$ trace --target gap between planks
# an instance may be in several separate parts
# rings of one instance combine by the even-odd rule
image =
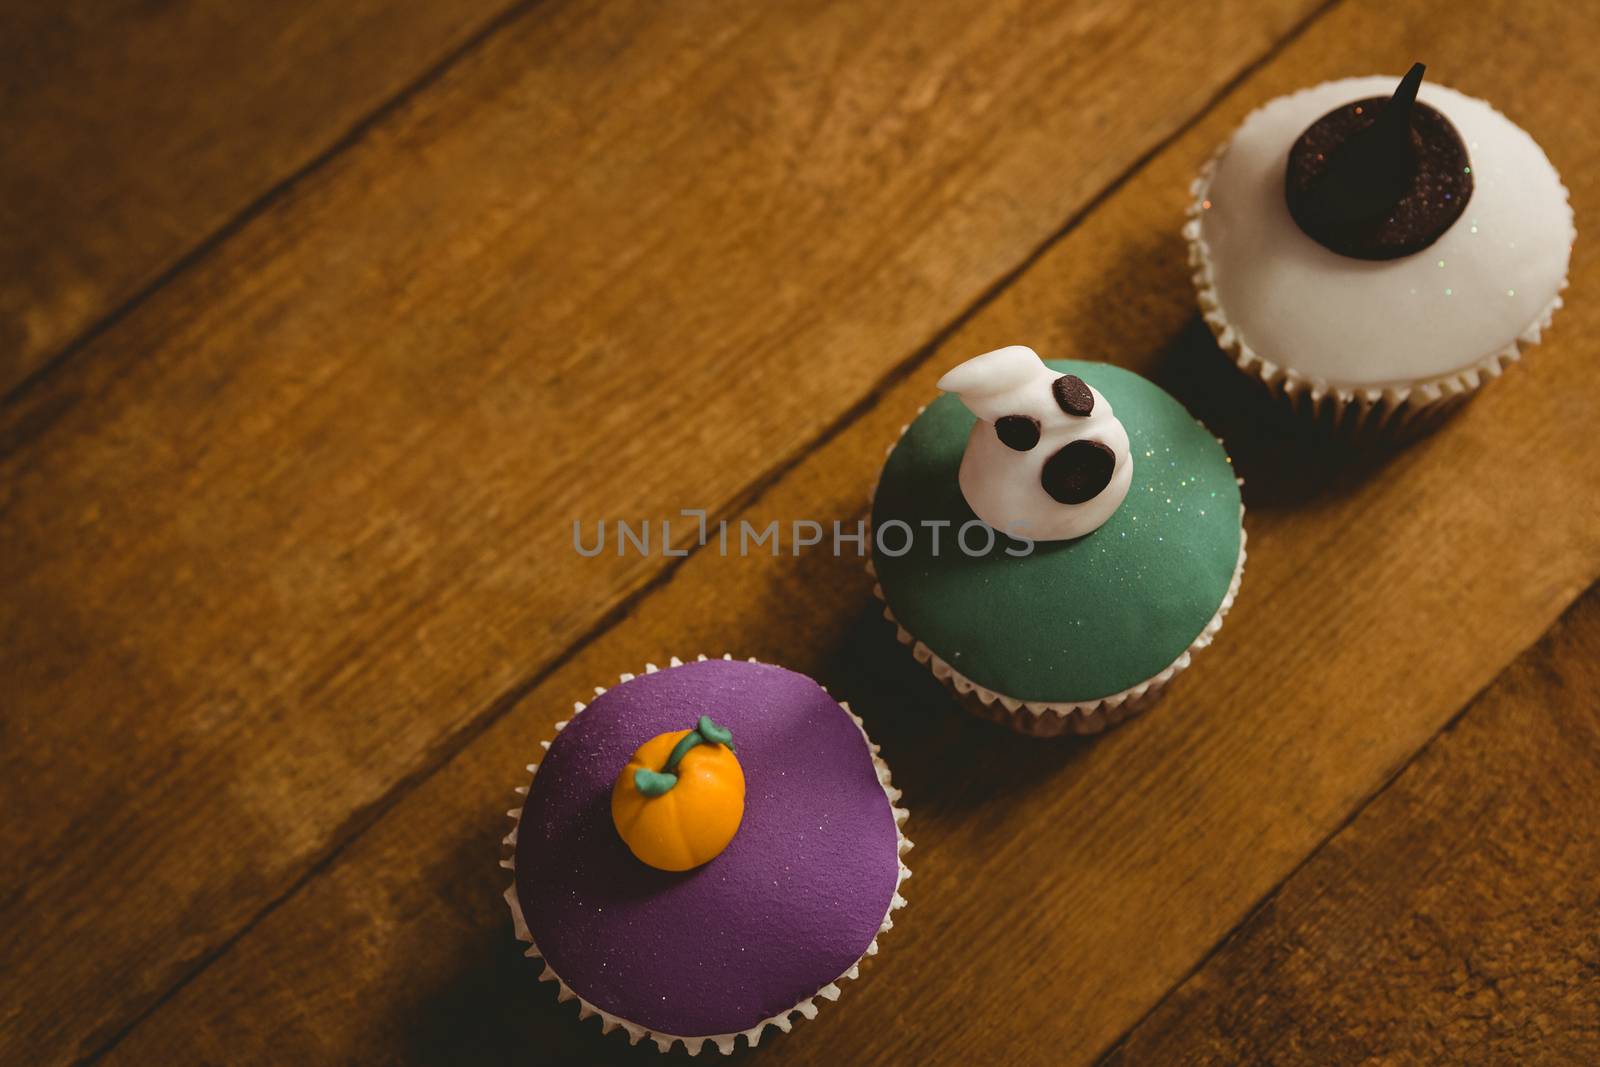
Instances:
[[[1207,96],[1190,115],[1131,162],[1047,236],[902,360],[896,363],[830,424],[756,477],[707,523],[745,512],[812,454],[838,437],[937,352],[955,335],[1148,165],[1206,118],[1220,103],[1343,1],[1325,0]],[[684,557],[675,557],[567,645],[546,666],[512,685],[463,727],[444,739],[430,756],[362,810],[353,812],[329,848],[281,893],[268,902],[81,1062],[95,1064],[283,905],[335,864],[344,851],[418,786],[429,780],[563,665],[631,615],[637,606],[671,581],[680,567],[705,546],[692,544]],[[537,6],[541,0],[519,0],[359,122],[327,149],[270,188],[236,216],[23,379],[0,402],[2,411],[164,286],[199,262],[307,177],[362,140],[366,133],[448,72],[451,67]],[[1349,816],[1353,818],[1432,742],[1431,738]],[[1348,818],[1294,867],[1295,872],[1348,823]],[[1226,936],[1195,965],[1197,970],[1228,940]],[[1100,1056],[1108,1055],[1138,1026],[1137,1022]],[[1166,1001],[1170,988],[1150,1010]],[[1173,989],[1193,974],[1187,971]],[[1466,708],[1450,718],[1453,724]]]

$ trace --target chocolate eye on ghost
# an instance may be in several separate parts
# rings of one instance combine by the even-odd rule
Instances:
[[[1085,382],[1076,376],[1068,374],[1057,378],[1052,384],[1052,392],[1056,402],[1064,413],[1085,418],[1092,413],[1094,404],[1093,393]]]
[[[1040,421],[1030,416],[1022,415],[1006,415],[995,421],[995,431],[1000,441],[1012,450],[1023,452],[1031,450],[1039,441],[1041,434]]]
[[[1046,460],[1040,475],[1040,482],[1046,493],[1059,503],[1073,505],[1085,503],[1100,494],[1110,482],[1115,468],[1116,456],[1112,449],[1100,441],[1083,438],[1068,443]]]

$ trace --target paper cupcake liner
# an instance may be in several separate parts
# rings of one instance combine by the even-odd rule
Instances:
[[[873,595],[884,605],[883,616],[895,626],[897,640],[910,648],[915,659],[929,668],[932,674],[956,696],[958,703],[972,714],[1007,726],[1017,732],[1031,737],[1057,737],[1067,734],[1092,735],[1118,724],[1153,705],[1172,678],[1190,665],[1194,653],[1212,643],[1237,595],[1246,561],[1246,536],[1241,505],[1240,550],[1228,590],[1216,612],[1189,646],[1166,669],[1118,693],[1087,701],[1053,702],[1024,700],[1001,693],[972,681],[907,630],[894,614],[881,585],[874,580]],[[876,579],[875,567],[869,562],[866,570]]]
[[[737,1038],[744,1035],[750,1048],[755,1048],[766,1027],[773,1026],[786,1033],[792,1029],[795,1012],[809,1020],[817,1017],[817,998],[833,1001],[839,998],[841,981],[858,978],[862,962],[878,953],[878,938],[893,927],[892,914],[907,904],[899,889],[911,873],[902,856],[914,846],[902,831],[909,810],[896,806],[902,794],[891,783],[890,771],[865,730],[864,723],[843,701],[839,704],[856,725],[868,749],[880,785],[890,803],[897,834],[898,875],[895,890],[877,934],[860,957],[838,977],[792,1007],[760,1021],[747,1030],[724,1034],[696,1036],[673,1035],[653,1030],[601,1009],[575,992],[541,956],[522,911],[514,879],[504,894],[517,938],[530,946],[524,954],[544,963],[538,980],[556,982],[558,1002],[578,1000],[580,1021],[595,1015],[600,1018],[603,1035],[620,1028],[626,1032],[631,1046],[648,1037],[663,1054],[679,1042],[692,1057],[710,1043],[726,1056],[734,1051]],[[501,843],[512,848],[512,854],[499,860],[502,869],[514,870],[514,848],[518,833],[516,824]],[[527,765],[530,782],[514,791],[525,799],[539,767],[537,763]],[[506,813],[520,826],[521,804]],[[584,702],[574,703],[574,717],[586,710]],[[661,668],[646,663],[643,674],[654,674]],[[631,681],[637,675],[622,673],[619,684]],[[672,656],[668,667],[680,667],[684,661]],[[570,719],[554,724],[557,734],[567,726]],[[540,741],[541,747],[548,751],[551,741]],[[724,654],[720,659],[733,660],[732,654]],[[597,686],[596,697],[606,690]],[[702,653],[695,661],[708,660]]]
[[[1256,379],[1298,416],[1314,420],[1343,436],[1365,439],[1412,436],[1431,428],[1489,381],[1498,377],[1528,349],[1540,343],[1562,301],[1560,294],[1569,284],[1564,276],[1556,294],[1536,318],[1510,343],[1462,368],[1443,375],[1371,387],[1336,386],[1265,357],[1246,344],[1228,320],[1215,289],[1210,249],[1202,236],[1200,220],[1217,164],[1231,142],[1225,142],[1206,162],[1190,186],[1191,198],[1182,232],[1188,248],[1188,263],[1202,317],[1218,344],[1240,370]]]
[[[1043,738],[1056,738],[1069,735],[1091,735],[1101,732],[1141,713],[1158,703],[1167,690],[1163,684],[1154,684],[1140,696],[1131,696],[1120,705],[1110,706],[1072,716],[1042,715],[1022,706],[1011,711],[998,699],[986,705],[976,690],[962,694],[947,680],[946,685],[955,696],[958,704],[970,713],[980,718],[997,723],[1025,736]]]

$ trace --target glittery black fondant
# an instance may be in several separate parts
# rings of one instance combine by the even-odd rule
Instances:
[[[1459,218],[1472,194],[1473,180],[1468,152],[1453,124],[1441,113],[1415,99],[1425,67],[1415,64],[1390,99],[1366,98],[1336,108],[1308,127],[1290,150],[1285,175],[1285,192],[1289,210],[1302,231],[1332,251],[1357,259],[1382,260],[1410,255],[1431,245]]]

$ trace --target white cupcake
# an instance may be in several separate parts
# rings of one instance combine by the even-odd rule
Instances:
[[[1575,230],[1568,196],[1553,165],[1531,137],[1485,102],[1441,86],[1421,84],[1420,63],[1404,79],[1365,77],[1329,82],[1279,98],[1253,112],[1196,179],[1185,234],[1202,316],[1236,364],[1300,410],[1357,433],[1413,425],[1450,409],[1539,341],[1561,301]]]

